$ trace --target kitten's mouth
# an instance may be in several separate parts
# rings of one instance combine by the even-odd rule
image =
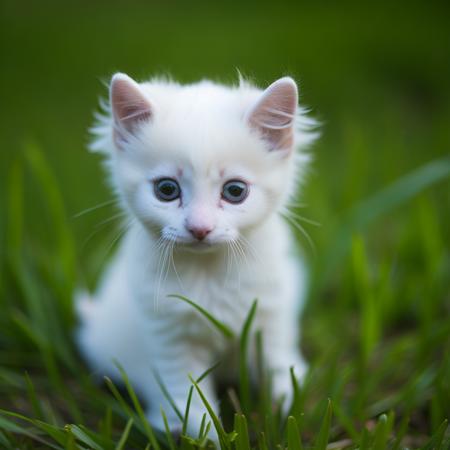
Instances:
[[[210,238],[209,236],[204,239],[198,239],[181,236],[172,235],[168,236],[162,235],[163,239],[169,241],[175,248],[179,250],[186,251],[194,253],[203,253],[216,251],[221,248],[222,248],[228,244],[228,240],[225,238]]]
[[[215,251],[224,245],[226,243],[221,241],[201,240],[180,240],[182,239],[176,241],[176,247],[179,249],[194,253],[202,253],[211,252]]]
[[[210,242],[211,241],[197,240],[192,240],[194,241],[187,242],[183,242],[181,245],[182,248],[188,251],[199,253],[197,252],[201,252],[201,253],[214,251],[219,245],[218,243]]]

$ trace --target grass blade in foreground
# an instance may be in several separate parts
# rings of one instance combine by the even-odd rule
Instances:
[[[197,382],[189,375],[189,378],[196,390],[200,397],[212,420],[218,436],[220,444],[222,449],[230,449],[229,437],[225,431],[220,420],[212,408],[199,386]]]
[[[248,370],[248,345],[250,329],[257,309],[257,300],[255,299],[251,307],[247,317],[244,323],[241,335],[240,342],[239,372],[240,376],[240,397],[242,408],[245,414],[249,414],[250,410],[250,384]]]
[[[449,447],[442,447],[442,444],[444,440],[445,439],[447,440],[447,444],[450,440],[449,436],[446,439],[445,436],[448,426],[448,420],[445,420],[440,426],[426,445],[421,448],[421,450],[438,450],[443,449]]]
[[[187,431],[187,427],[189,418],[190,404],[191,404],[194,387],[192,385],[189,390],[186,405],[185,411],[184,418],[182,418],[183,425],[182,426],[182,435],[186,435]],[[197,378],[196,382],[199,383],[205,378],[214,370],[219,366],[221,362],[220,361],[215,364],[209,368]]]
[[[128,438],[131,428],[133,424],[133,418],[130,418],[127,423],[125,428],[119,441],[115,449],[116,450],[123,450],[124,447]]]
[[[155,450],[160,450],[160,447],[156,439],[152,428],[146,417],[135,392],[131,385],[131,384],[125,371],[118,363],[116,363],[121,375],[128,393],[131,399],[135,409],[141,421],[146,433],[149,440]]]
[[[175,413],[182,422],[183,420],[183,416],[169,392],[161,377],[155,368],[153,371],[153,375],[156,381],[164,396],[167,400]]]
[[[248,431],[247,423],[245,415],[241,414],[236,414],[234,421],[234,429],[237,434],[234,441],[236,450],[250,450],[250,443]]]
[[[176,298],[181,300],[189,304],[202,314],[205,318],[209,321],[223,334],[225,338],[230,339],[234,337],[233,331],[225,324],[217,319],[213,316],[206,310],[200,306],[196,303],[185,297],[181,295],[176,294],[172,294],[167,296],[171,298]]]
[[[315,446],[315,450],[326,450],[327,445],[328,443],[330,426],[331,424],[332,408],[331,401],[329,398],[327,407],[318,436],[317,437]]]
[[[288,450],[301,450],[303,449],[300,435],[296,419],[293,416],[289,416],[287,424],[287,436]]]
[[[375,430],[375,435],[374,439],[373,450],[385,450],[389,436],[388,419],[386,415],[382,414],[379,418],[378,423]]]

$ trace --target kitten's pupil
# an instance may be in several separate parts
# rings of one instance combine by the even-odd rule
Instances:
[[[176,180],[171,179],[167,178],[168,179],[161,179],[156,181],[154,185],[154,191],[156,196],[159,200],[166,201],[171,201],[176,199],[180,197],[181,190]]]
[[[231,203],[241,203],[247,197],[248,193],[248,188],[247,184],[242,181],[238,180],[233,180],[226,183],[223,187],[222,198]]]
[[[243,188],[239,186],[235,185],[228,187],[228,191],[232,196],[237,197],[239,197],[243,190]]]
[[[160,186],[160,188],[161,193],[162,193],[165,195],[169,196],[173,194],[175,190],[175,188],[172,184],[166,183]]]

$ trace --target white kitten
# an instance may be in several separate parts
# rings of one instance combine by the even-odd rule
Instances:
[[[289,367],[294,366],[299,378],[304,374],[305,366],[298,352],[298,313],[306,276],[294,252],[295,244],[280,214],[296,187],[308,157],[294,150],[303,148],[314,140],[315,135],[308,131],[313,124],[297,106],[297,89],[294,81],[286,76],[262,91],[241,80],[239,87],[227,87],[206,81],[184,86],[172,82],[156,80],[139,84],[120,72],[111,79],[109,112],[94,130],[96,137],[91,148],[106,155],[114,186],[122,204],[132,221],[118,252],[106,273],[94,298],[84,295],[77,300],[81,323],[77,337],[82,351],[97,374],[118,377],[114,359],[123,366],[136,390],[148,403],[148,418],[155,427],[164,429],[159,407],[163,407],[173,429],[181,428],[180,422],[155,380],[154,371],[158,372],[180,411],[184,411],[190,383],[188,373],[197,377],[229,351],[230,344],[210,323],[188,304],[166,296],[175,293],[184,295],[199,304],[238,333],[254,299],[259,300],[254,329],[262,329],[266,362],[273,371],[275,396],[291,392]],[[189,431],[196,435],[205,409],[199,397],[195,396],[190,409]],[[209,376],[200,383],[207,398],[217,408],[213,379]],[[224,363],[221,371],[232,371]]]

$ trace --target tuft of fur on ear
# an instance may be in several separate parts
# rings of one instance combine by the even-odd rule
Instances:
[[[122,143],[128,141],[127,137],[131,135],[135,132],[138,125],[151,119],[153,113],[151,105],[141,91],[138,84],[131,78],[127,75],[122,73],[117,73],[112,78],[110,86],[110,102],[111,110],[114,122],[114,141],[119,148]]]
[[[246,116],[247,123],[260,134],[270,144],[270,150],[288,150],[292,148],[294,143],[295,124],[297,112],[298,94],[296,83],[291,77],[283,77],[270,85],[263,93],[261,97],[258,101],[248,112]]]

